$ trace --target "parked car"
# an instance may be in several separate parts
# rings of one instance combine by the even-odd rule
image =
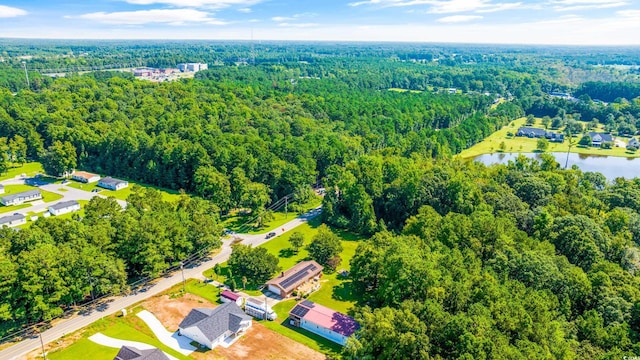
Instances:
[[[91,192],[95,193],[100,192],[100,189],[93,189]]]
[[[274,237],[275,235],[276,237],[276,233],[275,232],[271,232],[266,235],[266,239],[269,239]]]

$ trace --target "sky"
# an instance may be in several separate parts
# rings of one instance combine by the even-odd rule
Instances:
[[[0,0],[0,38],[112,39],[214,39],[237,40],[365,41],[440,42],[467,43],[587,45],[640,45],[640,0],[354,0]]]

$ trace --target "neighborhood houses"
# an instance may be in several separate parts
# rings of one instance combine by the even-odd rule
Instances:
[[[228,290],[225,290],[221,292],[220,297],[220,301],[224,303],[231,302],[235,302],[238,306],[242,306],[243,300],[242,296],[233,292]]]
[[[73,199],[69,201],[59,202],[50,206],[49,206],[48,210],[52,215],[57,216],[68,213],[72,212],[79,211],[81,207],[79,203]]]
[[[553,132],[549,132],[544,129],[539,128],[527,127],[520,127],[517,131],[516,136],[525,136],[531,138],[545,138],[551,142],[557,142],[561,143],[564,142],[564,134],[557,133]]]
[[[308,300],[304,300],[296,305],[289,313],[289,321],[291,325],[302,328],[341,345],[345,345],[347,338],[351,336],[355,331],[359,329],[359,324],[350,316],[340,313]]]
[[[323,267],[313,260],[308,261],[303,261],[297,264],[293,267],[267,282],[267,289],[283,299],[290,296],[293,292],[297,290],[305,293],[309,293],[315,290],[319,287],[319,279],[322,275]]]
[[[18,193],[4,196],[5,197],[0,198],[0,203],[6,206],[17,205],[23,204],[23,203],[36,200],[42,199],[42,193],[38,190],[30,190]]]
[[[273,321],[277,318],[277,314],[275,312],[266,302],[256,298],[250,297],[245,300],[245,313],[258,319],[265,319]]]
[[[98,181],[98,186],[104,188],[116,191],[124,188],[128,187],[128,182],[126,181],[110,177],[106,177],[101,179]]]
[[[228,346],[243,334],[252,324],[252,320],[250,316],[246,315],[238,305],[234,302],[227,302],[213,309],[207,308],[197,308],[192,310],[179,325],[179,334],[188,338],[207,348],[212,349],[219,345],[224,343]]]

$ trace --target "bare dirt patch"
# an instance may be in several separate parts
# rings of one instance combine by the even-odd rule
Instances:
[[[218,347],[212,352],[211,351],[203,353],[194,352],[191,356],[198,360],[210,359],[219,357],[229,359],[276,359],[299,360],[322,360],[326,359],[325,355],[273,331],[258,323],[254,322],[251,328],[235,343],[228,348]]]
[[[156,296],[143,302],[142,306],[154,314],[169,331],[177,331],[179,324],[193,308],[201,308],[205,307],[210,308],[215,306],[205,299],[195,295],[188,293],[178,298],[171,298],[167,295]]]

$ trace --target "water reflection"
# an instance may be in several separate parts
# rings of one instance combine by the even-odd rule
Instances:
[[[640,177],[640,158],[611,157],[611,156],[569,153],[568,166],[570,169],[573,165],[577,165],[583,172],[601,172],[607,179],[612,180],[618,177],[623,177],[628,179]],[[540,160],[540,153],[496,153],[494,154],[486,154],[478,156],[474,160],[488,165],[493,164],[505,164],[516,159],[521,154],[530,158],[534,158]],[[548,153],[555,157],[557,162],[564,166],[567,158],[567,153]]]

